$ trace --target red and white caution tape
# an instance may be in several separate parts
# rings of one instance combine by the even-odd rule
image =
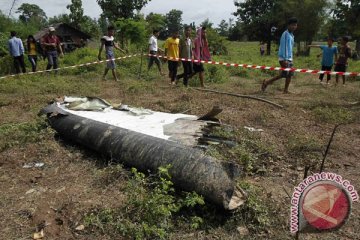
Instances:
[[[292,68],[274,67],[262,66],[258,65],[244,64],[230,63],[214,61],[206,61],[193,59],[177,58],[169,58],[165,56],[147,54],[147,56],[154,57],[164,58],[164,59],[180,61],[187,61],[191,62],[208,64],[215,65],[220,65],[230,67],[240,67],[244,68],[257,69],[275,71],[300,72],[299,73],[320,74],[334,75],[351,76],[360,76],[360,73],[354,72],[338,72],[328,71],[316,70],[302,69]]]
[[[17,74],[8,75],[0,77],[0,79],[3,79],[17,76],[21,75],[22,76],[27,75],[31,75],[36,74],[49,72],[62,70],[67,69],[71,69],[93,65],[99,64],[107,62],[125,59],[131,58],[133,57],[140,56],[140,54],[136,54],[132,55],[129,55],[127,56],[110,59],[102,60],[91,62],[69,66],[64,67],[55,69],[45,70],[38,71],[34,72],[23,73]]]
[[[340,72],[328,71],[316,70],[302,69],[292,68],[274,67],[246,64],[228,63],[224,62],[212,61],[206,61],[193,59],[177,58],[169,58],[165,56],[146,54],[146,56],[164,58],[164,59],[180,61],[185,61],[215,65],[220,65],[230,67],[239,67],[253,69],[257,69],[275,71],[283,71],[316,74],[339,75],[346,76],[356,76],[354,77],[360,76],[360,73],[354,72]],[[20,75],[31,75],[35,74],[48,72],[57,71],[65,69],[72,69],[87,66],[94,65],[117,60],[126,59],[138,56],[141,54],[130,55],[116,58],[92,62],[81,64],[54,69],[40,71],[17,74],[9,75],[0,77],[2,79],[13,77]]]

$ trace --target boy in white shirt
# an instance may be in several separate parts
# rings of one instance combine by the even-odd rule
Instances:
[[[162,71],[161,63],[158,57],[154,55],[157,55],[159,50],[162,51],[158,46],[157,41],[157,39],[160,33],[158,30],[154,30],[152,35],[149,40],[149,53],[151,56],[149,57],[148,70],[149,71],[153,64],[155,62],[158,68],[159,72],[163,77],[164,75]]]

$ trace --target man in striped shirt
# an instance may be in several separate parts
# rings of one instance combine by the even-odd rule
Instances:
[[[279,62],[282,68],[292,68],[293,66],[293,57],[294,37],[293,33],[297,28],[297,24],[298,22],[296,18],[290,18],[288,21],[288,28],[282,35],[280,41],[279,51],[278,55],[279,59]],[[291,77],[293,76],[293,72],[287,71],[281,71],[279,75],[275,77],[268,80],[264,80],[261,87],[262,91],[266,90],[267,86],[278,80],[282,78],[286,78],[285,84],[284,93],[287,94],[289,93],[288,89],[291,81]]]

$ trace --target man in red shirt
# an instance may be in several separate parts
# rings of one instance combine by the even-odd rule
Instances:
[[[63,52],[61,47],[61,43],[59,39],[55,34],[55,28],[53,27],[49,27],[49,33],[42,40],[42,44],[46,52],[48,60],[48,64],[46,70],[50,70],[51,68],[56,69],[58,68],[58,51],[60,52],[60,56],[63,57]]]

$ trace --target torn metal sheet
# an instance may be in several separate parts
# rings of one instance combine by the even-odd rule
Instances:
[[[95,97],[69,97],[65,96],[63,101],[66,105],[68,109],[76,111],[103,111],[103,110],[111,107],[111,104],[102,99]]]
[[[195,191],[199,194],[203,195],[206,199],[224,207],[225,209],[232,210],[243,204],[246,198],[246,194],[236,186],[234,179],[239,175],[240,171],[237,165],[230,163],[223,163],[211,157],[205,155],[203,151],[193,147],[187,146],[181,142],[186,142],[191,146],[195,140],[201,137],[201,130],[207,122],[196,121],[197,116],[154,112],[150,115],[135,116],[127,112],[110,109],[103,112],[73,111],[66,109],[65,105],[58,104],[56,111],[66,111],[67,115],[59,114],[55,116],[49,112],[47,113],[50,124],[59,134],[80,144],[96,151],[110,158],[114,161],[121,163],[130,167],[134,167],[142,171],[156,171],[161,166],[171,165],[170,173],[175,186],[188,191]]]

